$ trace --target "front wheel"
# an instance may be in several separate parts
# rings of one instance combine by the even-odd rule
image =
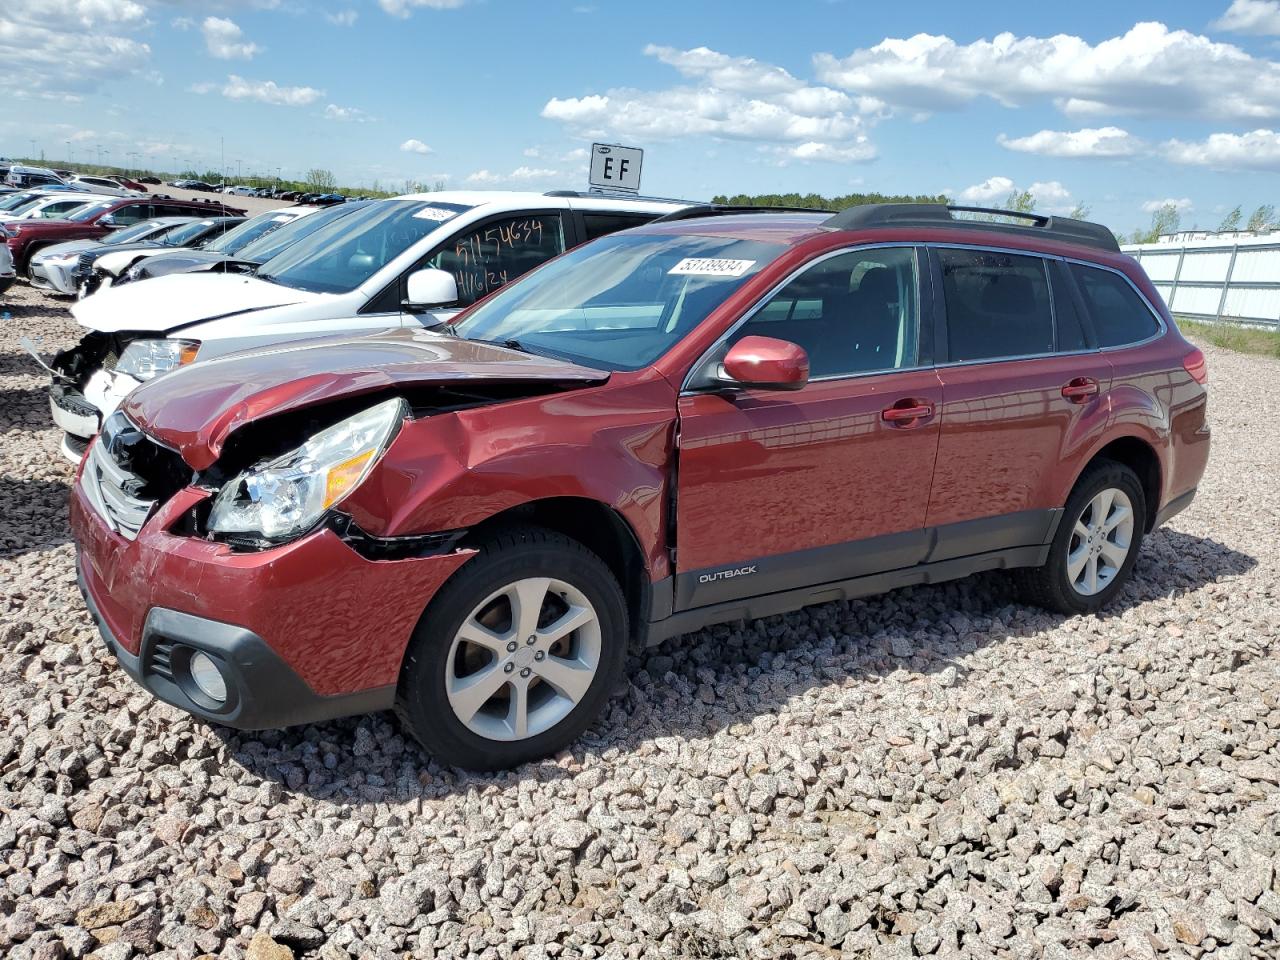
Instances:
[[[1046,563],[1041,567],[1020,572],[1023,592],[1029,602],[1067,614],[1093,613],[1110,602],[1130,576],[1138,554],[1145,528],[1146,506],[1142,485],[1132,470],[1122,464],[1104,460],[1092,464],[1081,477],[1069,497]]]
[[[627,616],[622,592],[610,569],[584,546],[559,534],[537,528],[519,528],[493,537],[479,545],[479,553],[444,586],[429,606],[410,643],[397,692],[396,709],[406,727],[426,749],[444,763],[475,770],[499,770],[552,754],[570,744],[599,715],[622,669],[626,650]]]

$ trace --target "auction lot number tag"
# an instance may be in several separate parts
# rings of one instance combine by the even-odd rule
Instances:
[[[668,271],[669,275],[703,276],[716,277],[742,277],[757,261],[749,260],[714,258],[685,258]]]

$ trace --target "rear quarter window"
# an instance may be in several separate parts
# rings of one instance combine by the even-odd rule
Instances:
[[[1159,325],[1151,310],[1125,277],[1111,271],[1073,263],[1071,268],[1088,310],[1101,347],[1113,347],[1140,342],[1153,336],[1159,331]]]

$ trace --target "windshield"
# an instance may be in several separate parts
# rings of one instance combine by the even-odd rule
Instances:
[[[785,249],[779,245],[720,236],[617,234],[584,245],[501,290],[454,326],[460,337],[502,343],[516,340],[518,347],[609,370],[634,370],[652,363],[704,319],[733,292]]]
[[[163,239],[159,242],[169,246],[184,246],[192,242],[210,230],[214,222],[210,220],[199,220],[177,226],[172,230],[164,234]]]
[[[236,255],[241,260],[260,264],[271,260],[294,243],[314,233],[337,220],[350,215],[370,205],[369,203],[341,205],[298,217],[241,248]]]
[[[373,203],[316,231],[304,239],[296,242],[263,265],[258,274],[259,278],[312,292],[341,293],[353,290],[392,260],[460,213],[471,208],[460,204],[399,200],[387,200]]]
[[[235,254],[246,246],[294,219],[294,214],[271,212],[262,214],[244,222],[205,245],[204,250],[222,254]]]
[[[105,245],[111,245],[127,243],[148,238],[153,234],[162,234],[173,226],[158,223],[154,221],[144,221],[135,225],[118,230],[104,237],[101,242]]]
[[[3,197],[0,201],[0,210],[7,211],[11,211],[30,202],[40,195],[35,195],[24,192],[20,192]]]
[[[68,220],[79,222],[83,222],[90,219],[105,208],[111,205],[111,201],[92,201],[66,214],[64,218]]]

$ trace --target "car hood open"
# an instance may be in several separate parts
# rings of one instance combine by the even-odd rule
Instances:
[[[212,319],[290,304],[319,300],[331,295],[309,292],[241,275],[198,273],[160,277],[147,281],[104,290],[75,304],[72,308],[73,315],[81,326],[104,332],[137,331],[164,331]]]
[[[462,387],[525,383],[545,392],[607,381],[609,373],[559,360],[419,329],[309,340],[233,355],[183,368],[138,386],[122,405],[126,415],[157,441],[177,451],[194,470],[205,470],[217,460],[228,437],[239,428],[260,419],[338,399],[382,392],[452,384]]]

